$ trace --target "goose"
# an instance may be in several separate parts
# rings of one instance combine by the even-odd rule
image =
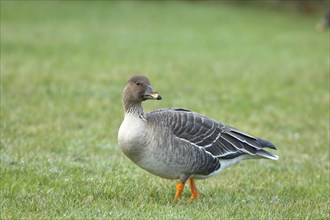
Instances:
[[[195,186],[195,179],[202,179],[210,177],[231,166],[242,160],[256,158],[261,158],[277,160],[278,156],[263,149],[265,148],[276,149],[275,145],[268,141],[247,134],[201,114],[182,108],[165,108],[145,113],[142,106],[142,102],[148,100],[161,100],[162,98],[159,93],[152,89],[148,77],[141,75],[134,75],[128,81],[124,88],[122,97],[124,112],[124,118],[120,126],[118,133],[118,144],[124,154],[132,161],[143,169],[162,178],[179,180],[176,184],[176,191],[173,202],[177,202],[183,191],[186,181],[189,181],[191,194],[189,200],[198,198],[201,193]]]

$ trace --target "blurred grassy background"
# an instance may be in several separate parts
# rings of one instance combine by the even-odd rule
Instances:
[[[239,5],[222,2],[188,2],[184,1],[146,2],[121,1],[115,2],[31,1],[27,2],[1,1],[1,218],[195,218],[299,218],[324,219],[329,218],[329,32],[315,32],[315,24],[324,16],[321,12],[314,14],[302,14],[291,10],[252,4]],[[144,102],[146,111],[164,107],[184,107],[201,113],[252,134],[270,140],[278,146],[279,161],[247,161],[222,173],[217,177],[196,183],[205,194],[200,200],[189,203],[184,202],[173,206],[171,202],[174,195],[174,182],[155,177],[138,168],[122,155],[117,145],[117,131],[123,117],[121,102],[121,93],[127,79],[134,73],[143,73],[149,77],[153,86],[164,97],[161,102]]]

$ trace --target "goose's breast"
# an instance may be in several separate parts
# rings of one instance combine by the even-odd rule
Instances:
[[[142,156],[143,152],[145,149],[146,141],[147,143],[146,138],[147,134],[145,128],[145,122],[139,118],[137,117],[125,116],[125,117],[119,129],[118,134],[118,142],[121,149],[124,153],[128,157],[135,162]]]

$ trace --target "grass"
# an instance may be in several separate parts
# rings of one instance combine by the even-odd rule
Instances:
[[[330,208],[329,189],[329,32],[315,33],[314,26],[321,16],[304,16],[298,13],[254,7],[239,7],[223,3],[157,2],[87,2],[31,1],[27,2],[1,1],[1,183],[1,219],[79,219],[83,218],[168,219],[329,219]],[[260,160],[243,162],[223,172],[216,177],[197,182],[197,186],[205,194],[192,203],[185,200],[189,195],[187,188],[179,204],[172,204],[176,182],[162,179],[147,173],[136,166],[121,153],[117,143],[117,131],[123,117],[121,94],[125,82],[132,73],[142,73],[148,75],[153,86],[164,97],[161,102],[143,103],[147,111],[163,107],[174,106],[184,107],[204,114],[254,135],[270,140],[277,145],[280,157],[278,161]]]

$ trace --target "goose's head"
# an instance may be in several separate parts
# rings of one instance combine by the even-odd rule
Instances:
[[[123,92],[123,101],[127,103],[133,104],[140,103],[143,101],[152,99],[153,100],[158,100],[162,99],[160,95],[155,91],[153,90],[147,77],[146,77],[142,75],[134,75],[128,80]]]

